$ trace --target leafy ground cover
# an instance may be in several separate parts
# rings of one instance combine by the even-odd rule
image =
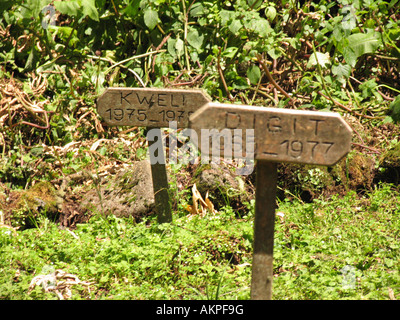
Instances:
[[[15,233],[7,228],[0,228],[1,253],[0,257],[0,299],[58,299],[53,292],[45,293],[41,285],[28,292],[28,288],[34,276],[50,274],[57,269],[63,270],[90,284],[71,286],[71,299],[248,299],[250,295],[251,263],[254,209],[250,203],[248,214],[239,219],[229,206],[214,215],[209,215],[204,218],[182,214],[171,224],[157,224],[154,217],[136,224],[132,219],[95,216],[87,223],[78,225],[75,230],[62,229],[55,223],[46,219],[39,222],[37,227]],[[399,203],[398,187],[383,185],[361,198],[352,192],[344,197],[334,197],[328,201],[320,200],[305,204],[299,201],[284,201],[279,204],[276,220],[273,299],[398,299],[400,294],[399,245]]]
[[[383,299],[399,297],[398,237],[400,148],[398,122],[400,118],[400,14],[397,1],[270,1],[96,0],[20,0],[0,2],[0,219],[1,273],[0,299],[54,299],[54,292],[46,293],[39,287],[28,290],[32,278],[62,269],[91,285],[73,285],[71,299],[153,299],[157,298],[192,299],[249,299],[253,204],[239,213],[229,206],[229,194],[224,195],[226,203],[215,216],[193,217],[184,208],[192,202],[189,179],[173,182],[174,206],[174,224],[158,226],[152,216],[136,220],[76,211],[85,187],[96,187],[95,176],[145,158],[146,144],[143,128],[109,128],[96,113],[95,99],[108,86],[138,87],[203,88],[215,101],[284,108],[340,112],[354,131],[352,151],[347,158],[331,168],[280,165],[279,204],[276,227],[274,299]],[[20,191],[39,187],[50,184],[63,193],[64,209],[57,214],[42,196],[36,213],[20,204]],[[65,221],[76,216],[73,227],[60,229],[60,213]],[[20,217],[28,215],[29,225],[19,224]],[[192,173],[184,165],[174,171]]]

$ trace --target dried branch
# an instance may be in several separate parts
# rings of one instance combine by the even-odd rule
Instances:
[[[269,71],[267,66],[265,62],[260,54],[257,54],[257,59],[258,61],[261,65],[268,79],[273,85],[276,89],[280,91],[287,99],[292,100],[292,97],[281,87],[279,85],[273,78],[270,72]]]
[[[226,83],[223,73],[220,63],[221,48],[219,48],[219,53],[217,61],[217,66],[218,72],[225,90],[228,96],[229,100],[233,101],[234,99],[229,90]]]

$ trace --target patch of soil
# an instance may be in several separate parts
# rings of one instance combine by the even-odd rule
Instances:
[[[89,222],[88,221],[91,215],[87,209],[83,208],[80,204],[83,195],[71,194],[65,197],[62,202],[59,208],[59,216],[57,222],[63,227],[67,227],[71,229],[75,229],[77,224]]]

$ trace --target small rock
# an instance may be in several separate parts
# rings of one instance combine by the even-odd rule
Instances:
[[[214,164],[206,165],[201,165],[197,168],[191,183],[196,183],[197,188],[203,196],[208,192],[213,203],[217,209],[219,209],[227,204],[237,211],[246,210],[245,202],[248,202],[255,197],[253,188],[249,182],[244,180],[249,177],[236,175],[232,169],[222,163],[218,165]]]
[[[81,205],[95,212],[106,214],[113,214],[118,217],[127,217],[132,216],[138,218],[150,214],[154,207],[154,198],[151,173],[151,167],[148,160],[144,160],[135,163],[129,168],[121,171],[114,176],[110,176],[102,177],[94,189],[90,190],[84,198]]]

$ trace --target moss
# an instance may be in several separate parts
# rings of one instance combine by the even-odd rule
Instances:
[[[355,150],[353,150],[344,158],[335,165],[329,167],[292,164],[280,164],[279,169],[279,176],[278,183],[280,187],[280,191],[277,196],[282,199],[287,197],[291,194],[295,196],[299,196],[303,201],[308,202],[321,196],[329,197],[330,195],[337,194],[345,195],[350,190],[370,189],[373,183],[376,173],[375,164],[375,160],[372,156],[361,153]]]
[[[55,190],[50,182],[39,182],[29,189],[25,191],[22,197],[21,196],[21,201],[24,201],[27,206],[30,210],[37,211],[42,210],[48,212],[53,212],[57,210],[57,199]]]
[[[375,160],[371,156],[355,151],[351,151],[348,156],[340,161],[334,168],[332,172],[341,183],[345,186],[346,190],[355,190],[361,188],[365,188],[370,189],[372,185],[375,174]]]
[[[331,186],[334,182],[332,176],[328,171],[326,167],[312,166],[304,166],[303,170],[299,175],[299,182],[301,182],[303,190],[307,190],[314,197],[320,194],[322,190],[327,188]]]
[[[335,185],[335,179],[331,173],[331,169],[323,166],[302,165],[286,163],[279,165],[278,176],[278,198],[282,199],[295,197],[300,197],[303,201],[308,202],[323,195],[329,195],[332,191],[332,189]]]
[[[398,184],[400,180],[400,143],[397,143],[395,146],[382,153],[379,159],[379,167],[378,172],[376,178],[377,181],[381,181]]]
[[[400,166],[400,143],[397,143],[394,147],[383,153],[380,157],[379,162],[381,167],[394,167],[399,168]]]
[[[50,182],[39,182],[29,189],[27,190],[9,190],[5,192],[9,194],[7,198],[2,198],[0,202],[0,210],[6,213],[5,215],[8,223],[10,223],[13,227],[28,228],[34,226],[39,218],[43,216],[53,220],[58,213],[57,202],[57,194]]]
[[[89,190],[85,195],[80,203],[80,207],[84,210],[107,215],[112,214],[118,217],[127,217],[131,216],[138,220],[153,213],[154,205],[154,193],[152,183],[151,168],[149,160],[143,160],[134,163],[128,168],[119,171],[116,175],[108,176],[102,178],[95,184],[93,189]]]

